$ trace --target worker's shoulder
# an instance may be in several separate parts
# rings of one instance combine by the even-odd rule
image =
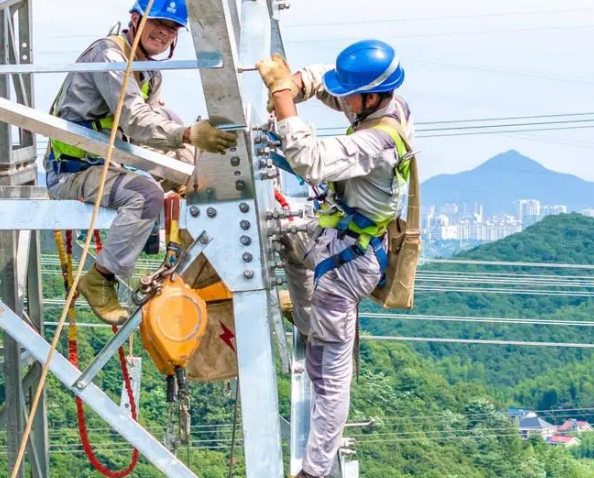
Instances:
[[[126,58],[120,44],[112,37],[104,37],[93,42],[85,51],[81,56],[81,60],[86,61],[111,61],[115,62],[126,61]]]

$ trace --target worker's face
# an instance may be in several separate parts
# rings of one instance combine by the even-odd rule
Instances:
[[[363,103],[363,95],[359,94],[350,95],[344,98],[347,106],[350,113],[355,115],[360,114],[363,112],[365,108],[369,108],[373,107],[376,103],[378,99],[378,94],[372,93],[367,95],[367,100],[365,106]]]
[[[169,50],[170,47],[177,37],[180,26],[176,23],[171,21],[165,20],[149,19],[146,24],[141,36],[141,41],[144,48],[150,56],[156,56]],[[139,15],[134,12],[132,19],[134,25],[138,28],[141,19]]]

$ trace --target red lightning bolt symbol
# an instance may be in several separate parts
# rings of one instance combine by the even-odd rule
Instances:
[[[236,352],[235,347],[233,343],[233,338],[234,340],[235,336],[233,333],[223,322],[219,321],[221,326],[223,330],[223,332],[219,337],[235,352]]]

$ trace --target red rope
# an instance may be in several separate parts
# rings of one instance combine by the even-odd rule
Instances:
[[[98,254],[101,252],[102,248],[102,246],[100,232],[99,230],[94,230],[93,235],[94,233],[94,238],[96,250],[97,255]]]
[[[135,468],[139,459],[139,451],[133,448],[133,453],[129,464],[125,469],[118,471],[111,470],[102,464],[95,454],[91,444],[88,432],[84,410],[84,403],[80,397],[76,397],[77,416],[81,441],[82,445],[91,465],[100,473],[109,478],[123,478],[129,475]],[[126,390],[129,400],[131,409],[131,413],[133,420],[137,421],[137,410],[131,384],[129,372],[123,347],[119,347],[118,353]],[[71,327],[72,333],[69,334],[69,361],[77,367],[79,367],[76,332],[76,327]],[[66,236],[66,252],[70,258],[72,254],[72,231],[67,231]],[[98,231],[95,231],[94,237],[97,253],[101,252],[101,239]],[[118,331],[116,326],[111,326],[114,334]]]
[[[274,192],[276,201],[278,202],[283,209],[290,209],[290,206],[283,194],[278,190],[276,188]],[[293,221],[293,216],[289,217],[289,221]]]

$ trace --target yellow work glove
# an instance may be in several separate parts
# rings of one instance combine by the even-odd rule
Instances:
[[[228,132],[222,131],[211,125],[207,120],[197,122],[193,125],[190,131],[190,142],[196,147],[207,152],[224,154],[227,149],[237,146],[237,134],[234,132]]]
[[[291,70],[286,60],[280,54],[276,53],[271,57],[267,58],[260,61],[255,65],[269,91],[269,98],[267,106],[268,111],[274,110],[274,102],[271,95],[277,91],[290,90],[295,99],[299,93],[299,88],[292,79],[292,75]]]

